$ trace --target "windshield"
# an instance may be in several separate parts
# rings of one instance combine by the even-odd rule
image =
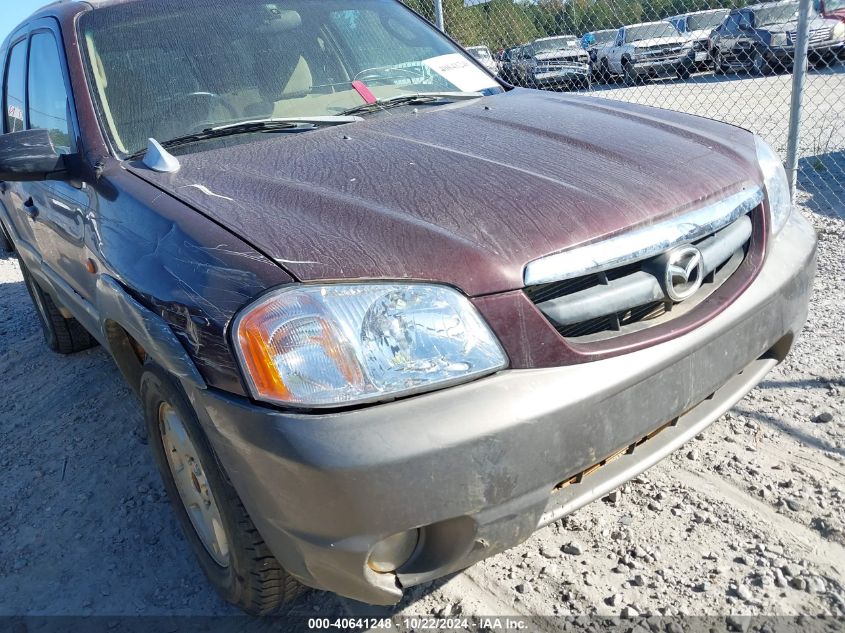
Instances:
[[[116,149],[126,156],[142,150],[150,137],[164,141],[225,124],[267,118],[333,116],[372,100],[422,92],[490,92],[501,90],[497,83],[436,30],[394,0],[291,0],[269,3],[265,0],[181,0],[177,5],[169,0],[147,0],[102,7],[81,15],[80,28],[85,45],[89,77],[97,97],[100,114]]]
[[[577,39],[573,37],[560,37],[558,38],[554,38],[535,41],[534,46],[535,54],[552,51],[566,49],[579,48],[579,43]]]
[[[686,29],[688,32],[704,30],[710,30],[714,29],[720,25],[728,14],[728,10],[702,14],[689,15],[686,22]]]
[[[633,42],[655,38],[668,37],[675,37],[679,36],[679,32],[672,24],[665,22],[653,23],[633,26],[625,28],[625,36],[626,42]]]
[[[595,44],[602,44],[609,43],[615,40],[618,30],[612,30],[610,31],[606,31],[598,32],[593,34],[593,40]]]
[[[754,11],[754,22],[756,27],[781,24],[785,24],[797,20],[798,4],[792,4],[770,7],[761,8]]]
[[[845,0],[824,0],[823,4],[825,11],[831,12],[837,10],[845,8]]]

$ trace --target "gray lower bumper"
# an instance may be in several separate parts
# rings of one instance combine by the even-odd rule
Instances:
[[[637,60],[634,64],[634,68],[638,74],[642,75],[647,74],[676,74],[680,68],[686,64],[692,65],[693,63],[690,57],[684,56],[676,58],[660,60]]]
[[[815,234],[797,212],[771,247],[767,260],[754,284],[726,310],[696,331],[649,349],[584,365],[534,370],[508,371],[469,384],[397,402],[340,413],[313,415],[280,412],[210,390],[189,392],[225,468],[269,546],[285,568],[306,583],[370,603],[390,604],[400,600],[403,587],[441,576],[520,543],[540,526],[580,506],[647,467],[706,426],[755,385],[775,362],[784,356],[804,323],[815,263]],[[385,536],[423,525],[421,544],[411,563],[396,576],[371,572],[365,562],[372,546]],[[558,484],[628,447],[673,419],[677,423],[579,483],[554,492]]]
[[[553,72],[543,73],[535,75],[535,82],[538,86],[542,86],[554,84],[567,84],[585,82],[589,80],[589,68],[582,69],[569,69]]]

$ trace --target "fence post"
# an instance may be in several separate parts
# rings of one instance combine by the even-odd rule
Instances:
[[[786,162],[786,171],[794,201],[797,180],[798,162],[798,149],[800,137],[800,118],[807,66],[809,31],[809,20],[810,0],[799,0],[799,15],[793,67],[793,76]]]
[[[434,0],[435,18],[435,22],[436,26],[441,32],[445,32],[444,24],[444,20],[443,7],[442,0]]]

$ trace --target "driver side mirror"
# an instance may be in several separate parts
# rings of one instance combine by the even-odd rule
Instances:
[[[0,135],[0,180],[13,182],[55,180],[64,180],[67,176],[65,157],[57,152],[47,130],[27,130]]]

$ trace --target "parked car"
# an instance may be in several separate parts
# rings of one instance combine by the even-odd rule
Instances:
[[[588,54],[581,48],[579,38],[573,35],[564,35],[536,39],[526,50],[530,56],[527,61],[526,74],[528,86],[540,88],[590,88],[591,79]]]
[[[610,29],[598,31],[588,33],[582,36],[581,43],[582,48],[587,51],[589,58],[589,63],[593,79],[603,81],[607,81],[611,78],[607,74],[602,72],[603,68],[599,63],[600,53],[603,49],[613,47],[619,29]]]
[[[825,18],[836,19],[845,22],[845,0],[815,0],[814,5],[817,11],[822,14]],[[841,59],[845,59],[845,48],[840,48],[837,56]]]
[[[613,44],[597,51],[600,75],[609,76],[622,76],[628,86],[636,85],[646,78],[673,76],[685,79],[691,74],[694,64],[693,42],[679,32],[674,25],[666,21],[660,21],[626,26],[619,29]]]
[[[782,361],[803,328],[814,271],[816,238],[805,218],[793,211],[782,161],[760,138],[733,125],[628,103],[512,89],[479,68],[463,50],[398,1],[372,0],[241,0],[90,0],[52,3],[17,27],[2,45],[4,118],[0,119],[0,215],[12,239],[48,345],[67,354],[100,342],[139,397],[151,448],[180,525],[207,578],[225,599],[252,613],[266,613],[297,594],[299,582],[377,605],[397,603],[412,586],[445,576],[524,541],[535,531],[614,489],[700,433]]]
[[[466,49],[469,53],[481,63],[488,70],[495,75],[498,73],[498,66],[491,53],[490,49],[486,46],[471,46]]]
[[[674,16],[668,20],[684,35],[693,40],[693,46],[695,66],[699,70],[712,69],[712,61],[710,55],[710,36],[713,30],[722,24],[729,13],[729,9],[713,9],[700,11]]]
[[[522,56],[522,50],[523,46],[515,46],[504,49],[499,65],[499,76],[505,81],[515,86],[520,85],[520,63]]]
[[[794,58],[797,28],[798,2],[790,0],[753,5],[732,11],[721,26],[714,30],[711,39],[711,54],[716,72],[741,71],[763,74],[770,71],[790,68]],[[815,57],[831,57],[839,53],[845,45],[845,23],[812,12],[809,27],[809,53]]]
[[[824,17],[834,19],[845,21],[845,0],[815,0],[814,5],[817,12],[821,13]]]
[[[590,88],[589,56],[581,47],[577,37],[568,35],[536,39],[534,42],[519,47],[510,55],[506,79],[515,85],[539,89],[577,87]]]

